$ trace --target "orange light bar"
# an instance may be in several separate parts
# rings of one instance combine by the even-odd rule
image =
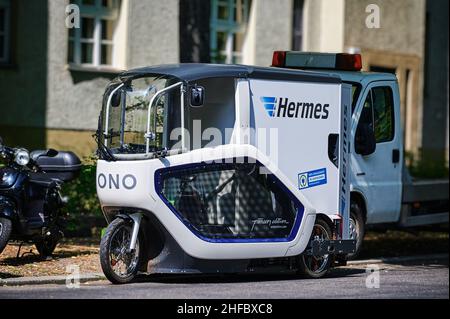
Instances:
[[[285,67],[286,63],[286,51],[275,51],[273,54],[272,66],[275,67]]]
[[[275,51],[273,54],[272,66],[275,67],[299,69],[330,69],[350,71],[360,71],[362,68],[362,59],[360,54],[356,54],[340,53],[336,54],[330,53],[314,53],[306,52],[284,51]]]
[[[341,53],[336,55],[336,69],[340,70],[359,71],[362,69],[362,58],[360,54],[353,54]]]

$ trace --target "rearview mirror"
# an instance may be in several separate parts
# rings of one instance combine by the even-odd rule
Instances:
[[[376,149],[376,140],[374,131],[370,125],[366,123],[361,123],[358,127],[356,132],[355,141],[355,152],[363,156],[367,156],[373,154]]]
[[[119,89],[119,90],[115,92],[111,98],[111,105],[112,107],[116,107],[120,106],[121,102],[121,96],[122,90]]]
[[[199,86],[194,86],[196,87],[191,88],[190,93],[190,105],[193,107],[200,107],[204,105],[205,95],[205,90],[203,87]]]

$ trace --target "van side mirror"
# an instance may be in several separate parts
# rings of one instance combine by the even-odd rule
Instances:
[[[367,156],[373,154],[376,149],[376,140],[374,131],[369,124],[365,123],[361,123],[358,127],[356,132],[355,141],[355,152],[363,156]]]
[[[198,86],[194,86],[196,87],[192,87],[190,91],[190,105],[193,107],[200,107],[204,105],[205,95],[205,91],[204,87]]]

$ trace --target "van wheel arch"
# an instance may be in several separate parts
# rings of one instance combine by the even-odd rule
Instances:
[[[366,202],[362,194],[355,192],[351,192],[350,211],[350,217],[353,222],[350,226],[351,227],[351,231],[357,233],[357,240],[356,249],[355,253],[349,254],[348,257],[349,260],[355,259],[358,256],[362,249],[363,240],[365,235],[365,227],[367,219],[367,211]]]
[[[364,197],[361,193],[357,192],[351,192],[350,197],[350,202],[353,203],[357,203],[361,210],[362,215],[364,223],[368,222],[367,221],[367,210],[366,201]]]

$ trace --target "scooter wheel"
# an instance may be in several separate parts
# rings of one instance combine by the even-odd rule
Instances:
[[[107,279],[114,284],[124,284],[132,282],[135,278],[139,270],[142,258],[142,250],[143,241],[140,233],[136,242],[136,246],[133,251],[129,251],[129,245],[131,241],[132,233],[132,222],[119,218],[118,218],[109,224],[103,237],[100,244],[100,260],[102,269]]]
[[[4,218],[0,218],[0,254],[2,253],[8,242],[12,231],[12,224],[11,220]]]
[[[36,248],[41,256],[41,257],[45,258],[52,255],[58,243],[58,238],[50,237],[51,238],[46,238],[41,241],[35,243]]]
[[[303,277],[308,278],[321,278],[325,276],[328,272],[331,267],[332,259],[332,255],[327,255],[319,257],[304,254],[300,256],[299,268],[299,272]],[[311,240],[317,236],[321,239],[327,240],[332,239],[332,232],[330,227],[327,222],[321,219],[317,219],[314,225]]]

